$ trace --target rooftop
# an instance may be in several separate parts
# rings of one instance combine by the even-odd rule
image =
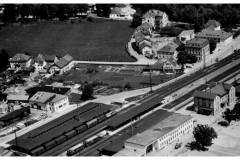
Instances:
[[[33,95],[30,99],[30,101],[41,103],[46,104],[44,103],[52,102],[54,103],[59,101],[64,98],[66,98],[66,96],[52,93],[46,92],[37,92],[37,93]]]
[[[208,20],[208,21],[204,26],[205,28],[214,27],[215,28],[220,26],[220,23],[218,21],[214,20]]]
[[[31,60],[31,57],[23,53],[19,53],[17,54],[13,57],[8,60],[11,62],[27,62],[30,58]]]
[[[161,16],[162,17],[165,12],[163,12],[159,10],[150,10],[144,14],[143,17],[143,18],[154,17],[155,19],[155,16]]]
[[[199,38],[196,38],[189,40],[186,42],[186,46],[193,47],[202,47],[206,46],[209,42],[207,39]]]
[[[193,97],[195,97],[207,99],[212,99],[212,100],[216,98],[217,94],[209,92],[201,91],[195,91],[193,95]]]
[[[72,57],[68,54],[66,55],[59,60],[59,61],[55,63],[59,68],[62,68],[69,64],[73,59],[73,57]]]
[[[177,47],[178,47],[178,45],[174,43],[170,43],[164,46],[164,47],[157,51],[157,53],[166,52],[174,53],[175,52]]]
[[[14,94],[10,94],[7,96],[7,100],[12,100],[19,101],[23,100],[21,101],[27,101],[29,97],[29,95],[24,95]]]
[[[191,34],[194,34],[194,30],[183,30],[180,34],[179,36],[187,36]]]
[[[224,40],[232,36],[232,33],[229,33],[221,30],[217,30],[203,29],[205,30],[201,30],[203,31],[198,33],[197,32],[196,37],[200,36],[198,37],[210,37],[217,38],[215,37],[222,39],[220,40]]]
[[[131,143],[136,144],[142,146],[146,146],[152,143],[166,134],[171,131],[175,129],[184,123],[188,121],[193,118],[190,116],[182,115],[178,113],[173,113],[173,114],[162,121],[155,125],[150,129],[136,135],[128,139],[125,143]]]

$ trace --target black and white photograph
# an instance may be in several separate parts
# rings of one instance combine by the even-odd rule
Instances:
[[[9,2],[0,2],[0,157],[66,157],[84,158],[89,157],[99,158],[144,157],[233,157],[240,156],[240,3],[217,2],[191,3],[165,1],[161,2],[113,1],[107,3],[103,1],[45,2]]]

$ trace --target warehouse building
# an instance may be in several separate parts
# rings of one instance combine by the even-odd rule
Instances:
[[[113,156],[147,156],[149,153],[160,150],[167,146],[167,145],[172,143],[180,138],[180,137],[185,136],[188,134],[192,134],[193,129],[194,125],[193,122],[193,118],[190,116],[183,115],[176,113],[174,113],[166,119],[155,125],[150,129],[136,135],[126,140],[124,145],[124,149],[123,149]]]
[[[63,95],[57,94],[46,92],[37,92],[36,94],[31,97],[29,101],[32,107],[38,109],[46,111],[49,111],[54,112],[60,110],[61,108],[69,105],[69,101],[67,96]]]

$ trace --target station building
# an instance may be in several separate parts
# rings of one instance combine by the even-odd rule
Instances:
[[[183,115],[176,113],[175,113],[170,116],[169,117],[150,128],[150,129],[136,135],[126,140],[124,144],[124,148],[114,155],[115,156],[147,156],[149,153],[163,149],[163,148],[177,140],[179,140],[182,136],[186,136],[188,134],[192,134],[194,126],[193,118],[190,116]]]

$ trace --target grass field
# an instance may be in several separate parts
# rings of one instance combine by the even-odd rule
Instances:
[[[35,55],[39,53],[54,54],[59,56],[63,56],[67,53],[71,54],[75,59],[80,60],[105,61],[135,61],[135,59],[129,56],[125,49],[125,46],[128,40],[130,35],[133,33],[133,29],[129,27],[130,22],[124,21],[105,21],[105,20],[90,22],[83,20],[82,22],[73,24],[65,22],[42,22],[42,23],[25,26],[11,26],[3,27],[0,31],[0,49],[6,49],[10,55],[21,52],[27,52],[31,54],[31,55]]]

